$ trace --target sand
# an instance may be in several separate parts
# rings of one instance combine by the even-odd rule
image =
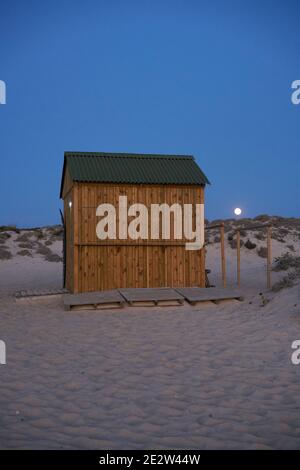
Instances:
[[[187,304],[178,307],[130,308],[101,311],[68,312],[63,310],[61,299],[15,301],[11,293],[22,288],[61,287],[62,263],[49,263],[36,253],[31,257],[15,255],[9,260],[0,262],[0,339],[5,341],[7,349],[7,365],[0,365],[1,382],[0,395],[0,449],[292,449],[300,449],[300,367],[291,363],[291,343],[300,337],[300,284],[277,293],[265,291],[265,261],[254,252],[243,248],[242,278],[245,302],[227,301],[217,305],[209,303],[193,307]],[[213,271],[211,280],[218,285],[220,281],[219,269],[218,244],[209,244],[206,263]],[[235,251],[227,246],[229,284],[234,284]],[[274,240],[274,256],[286,250],[286,246]],[[58,241],[52,250],[59,252],[61,245]],[[13,252],[14,235],[8,241]],[[261,291],[268,302],[263,306]],[[297,254],[299,248],[294,239]],[[275,273],[277,279],[283,273]]]

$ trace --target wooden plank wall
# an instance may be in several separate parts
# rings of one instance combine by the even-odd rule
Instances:
[[[106,202],[118,207],[119,195],[126,195],[128,199],[128,206],[137,202],[142,203],[149,207],[151,203],[180,203],[204,203],[204,188],[197,186],[124,185],[110,184],[75,183],[73,207],[75,218],[69,222],[74,226],[71,230],[74,234],[74,258],[69,258],[74,274],[70,278],[71,291],[78,292],[83,292],[121,288],[150,287],[205,286],[205,267],[204,250],[189,251],[185,249],[185,240],[174,240],[173,221],[171,217],[171,239],[154,241],[150,240],[114,240],[102,241],[97,238],[96,231],[96,225],[100,219],[96,215],[96,209],[99,204]]]

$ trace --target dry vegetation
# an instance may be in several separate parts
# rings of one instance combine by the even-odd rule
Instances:
[[[43,228],[19,229],[14,226],[0,226],[0,260],[8,260],[13,258],[13,253],[19,256],[24,256],[33,257],[35,254],[42,255],[45,260],[51,262],[58,262],[62,261],[62,257],[48,248],[57,242],[62,240],[63,234],[63,228],[60,226],[54,226]],[[11,241],[15,249],[11,251],[11,247],[7,246],[7,241]]]
[[[285,218],[263,214],[252,219],[248,218],[206,221],[206,227],[224,223],[224,230],[226,234],[226,244],[234,251],[237,245],[236,238],[236,230],[239,229],[240,235],[241,250],[254,254],[261,258],[267,258],[266,235],[266,227],[257,228],[257,225],[265,225],[272,224],[272,236],[273,242],[282,245],[281,252],[286,249],[286,253],[274,261],[274,271],[287,271],[287,275],[273,286],[274,290],[279,290],[283,287],[287,287],[294,284],[295,279],[299,277],[299,255],[300,227],[300,218]],[[62,258],[57,251],[57,241],[61,242],[63,238],[63,229],[62,225],[24,229],[20,229],[15,226],[0,226],[0,260],[9,260],[15,255],[26,257],[32,257],[39,255],[47,262],[61,262]],[[211,245],[220,243],[220,232],[218,228],[205,231],[205,244]]]
[[[237,229],[239,229],[241,250],[245,252],[249,251],[261,258],[267,258],[267,232],[265,226],[272,225],[272,245],[277,245],[277,252],[287,251],[279,257],[274,259],[274,271],[278,272],[283,271],[288,271],[284,277],[273,285],[273,290],[277,291],[283,288],[293,286],[296,280],[300,277],[299,258],[299,251],[300,229],[300,218],[285,218],[277,216],[270,216],[263,214],[252,219],[244,218],[238,220],[234,219],[207,221],[206,226],[213,226],[224,222],[224,230],[226,234],[227,244],[232,250],[236,250],[237,245],[236,236]],[[210,230],[206,230],[206,244],[220,243],[220,232],[218,227]],[[262,225],[261,228],[256,226]]]
[[[288,271],[287,275],[285,276],[279,281],[273,285],[272,290],[275,292],[287,287],[292,287],[295,283],[296,279],[300,278],[300,256],[294,256],[287,252],[281,256],[275,259],[275,264],[273,268],[274,271]]]
[[[0,260],[8,260],[12,258],[12,254],[11,253],[6,247],[2,246],[0,246]]]

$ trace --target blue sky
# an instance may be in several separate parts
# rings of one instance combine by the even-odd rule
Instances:
[[[193,154],[213,184],[206,190],[206,216],[210,219],[231,217],[234,206],[242,206],[245,217],[265,213],[299,217],[300,195],[300,107],[291,103],[291,82],[300,78],[300,1],[226,1],[142,1],[26,1],[2,0],[0,6],[0,79],[7,83],[7,105],[0,105],[0,154],[1,162],[0,185],[0,224],[16,224],[20,226],[35,226],[59,222],[59,189],[64,150]]]

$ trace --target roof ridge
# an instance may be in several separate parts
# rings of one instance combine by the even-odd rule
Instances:
[[[178,159],[176,158],[183,159],[190,159],[194,160],[194,156],[192,155],[170,154],[166,154],[134,153],[114,152],[116,153],[104,152],[91,152],[65,151],[64,153],[65,157],[99,157],[124,158],[128,157],[133,158],[161,158]]]

